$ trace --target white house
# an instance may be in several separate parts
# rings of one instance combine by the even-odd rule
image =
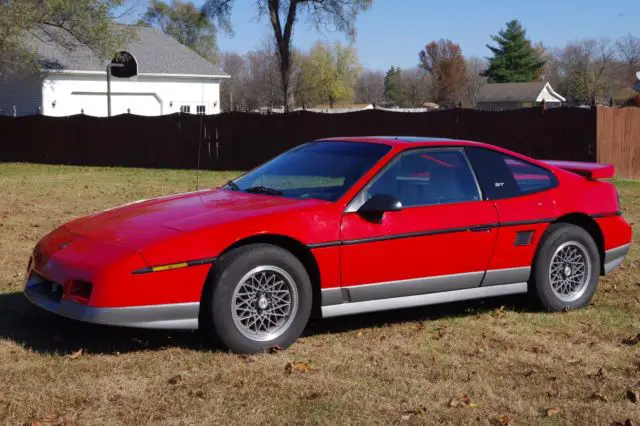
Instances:
[[[559,106],[567,100],[557,93],[548,82],[540,81],[541,82],[517,83],[500,83],[486,84],[481,87],[476,98],[476,108],[480,110],[495,111],[511,110],[515,109],[533,107],[539,105],[543,102],[550,108]]]
[[[150,116],[169,114],[180,112],[195,114],[216,114],[220,112],[220,82],[229,76],[220,71],[217,67],[171,37],[151,27],[133,26],[134,38],[120,50],[128,53],[136,60],[138,74],[131,78],[111,77],[111,107],[112,115],[128,113]],[[55,27],[27,40],[28,46],[38,54],[42,70],[41,74],[33,76],[13,76],[4,81],[0,81],[0,115],[11,115],[20,116],[40,114],[51,116],[65,116],[81,114],[103,117],[108,114],[106,65],[110,62],[101,59],[90,49],[67,36],[64,45],[59,43],[61,35]]]

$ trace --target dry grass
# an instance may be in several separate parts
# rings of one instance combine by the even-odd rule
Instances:
[[[640,405],[628,401],[626,390],[640,388],[640,345],[624,345],[622,340],[640,333],[640,251],[635,245],[622,269],[603,280],[592,305],[581,311],[553,315],[531,311],[521,298],[498,299],[312,322],[304,337],[286,352],[245,357],[204,349],[197,333],[172,333],[108,328],[76,323],[30,308],[20,293],[27,259],[35,242],[49,230],[72,217],[144,197],[194,189],[194,172],[184,171],[90,168],[0,164],[0,365],[0,418],[7,424],[35,423],[99,424],[162,423],[169,424],[352,423],[545,424],[610,424],[628,419],[640,423]],[[626,218],[637,224],[640,217],[640,183],[620,182]],[[234,174],[203,172],[200,181],[206,185],[223,182]],[[286,373],[286,364],[296,361],[306,363]]]

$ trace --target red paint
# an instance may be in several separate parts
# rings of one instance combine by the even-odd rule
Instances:
[[[615,187],[610,183],[585,178],[609,177],[614,170],[608,166],[580,163],[540,162],[500,148],[474,142],[448,141],[409,142],[384,138],[340,138],[335,140],[388,144],[393,148],[336,202],[301,200],[215,189],[160,198],[131,204],[75,220],[60,227],[42,239],[35,249],[31,269],[58,283],[84,281],[92,284],[89,306],[113,307],[194,302],[200,301],[203,286],[212,266],[204,265],[138,275],[131,271],[148,267],[219,256],[231,246],[249,238],[279,236],[304,246],[338,242],[332,246],[311,249],[320,273],[321,287],[327,288],[531,265],[538,243],[549,223],[525,224],[497,227],[477,232],[465,229],[475,225],[552,220],[571,214],[596,215],[616,213],[619,209]],[[477,146],[495,150],[552,171],[560,184],[556,188],[530,195],[496,201],[482,201],[432,206],[406,208],[398,212],[386,213],[380,224],[367,221],[356,213],[344,213],[346,206],[368,181],[397,154],[407,149],[446,146]],[[620,215],[595,219],[604,236],[605,251],[631,242],[631,228]],[[366,243],[339,245],[340,241],[444,230],[459,229],[459,231]],[[534,230],[533,244],[523,247],[513,247],[516,231]]]
[[[593,179],[609,179],[614,177],[615,167],[610,164],[563,161],[544,161],[546,164],[563,169],[576,174]]]
[[[400,280],[423,277],[482,271],[486,269],[496,238],[497,230],[493,228],[487,231],[473,232],[469,230],[408,238],[401,238],[361,244],[345,245],[341,247],[342,277],[342,285],[346,286]],[[356,213],[346,213],[343,218],[341,238],[345,241],[393,235],[434,231],[438,230],[468,228],[475,224],[491,224],[499,221],[492,201],[477,202],[406,208],[400,211],[385,214],[380,224],[369,222]]]

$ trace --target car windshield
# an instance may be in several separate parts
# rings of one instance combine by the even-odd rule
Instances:
[[[232,190],[301,199],[312,198],[330,201],[336,201],[366,172],[384,156],[391,149],[387,145],[371,143],[329,141],[331,142],[313,142],[302,145],[286,152],[223,187]]]

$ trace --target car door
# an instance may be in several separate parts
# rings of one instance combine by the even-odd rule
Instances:
[[[498,214],[498,223],[496,248],[489,264],[483,286],[497,285],[528,281],[534,256],[539,241],[546,229],[557,216],[554,188],[558,185],[557,180],[551,171],[518,158],[490,149],[474,147],[466,150],[482,188],[486,198],[494,201]]]
[[[341,269],[342,285],[352,302],[414,295],[476,287],[481,283],[495,243],[497,215],[494,204],[483,200],[478,184],[463,149],[459,148],[431,148],[411,150],[400,154],[362,189],[347,207],[341,223]],[[402,210],[384,213],[378,221],[364,216],[358,210],[366,200],[378,194],[392,195],[402,203]]]

